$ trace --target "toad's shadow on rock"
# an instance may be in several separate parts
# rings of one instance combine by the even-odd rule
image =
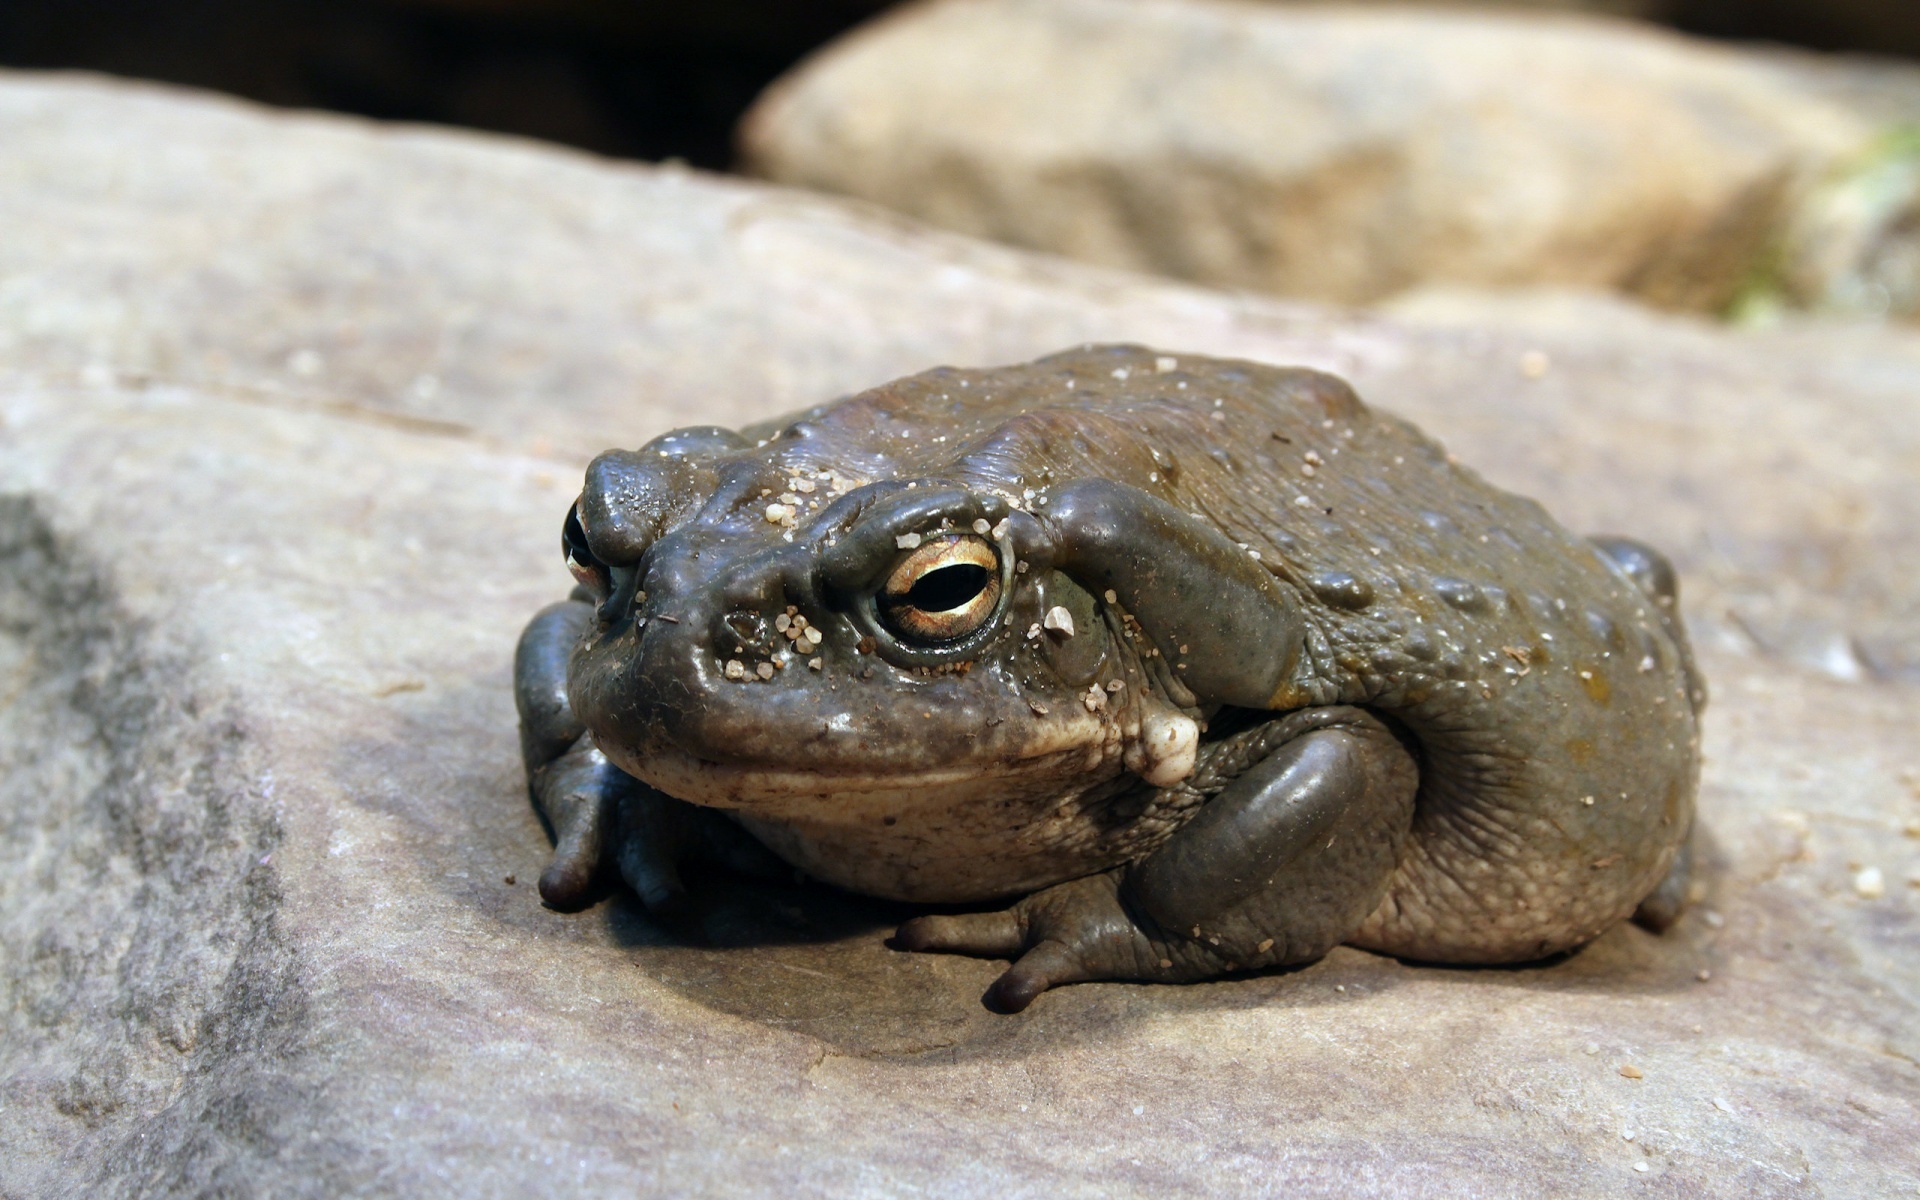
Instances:
[[[1490,987],[1630,994],[1684,990],[1711,961],[1710,930],[1693,914],[1662,935],[1625,923],[1579,951],[1534,963],[1496,967],[1463,967],[1404,962],[1344,946],[1302,968],[1245,974],[1206,983],[1175,985],[1116,983],[1078,984],[1049,992],[1024,1013],[1006,1016],[986,1009],[982,994],[1005,967],[1001,961],[895,951],[886,942],[900,921],[929,909],[859,896],[816,883],[773,883],[716,870],[695,881],[687,916],[670,921],[654,919],[627,889],[616,888],[598,908],[612,938],[631,950],[644,973],[708,1009],[818,1038],[844,1053],[911,1060],[929,1055],[1017,1055],[1035,1028],[1045,1028],[1047,1045],[1095,1037],[1158,1017],[1276,1006],[1347,1004],[1400,987]],[[1696,859],[1710,878],[1719,857],[1705,837],[1696,843]]]
[[[907,1057],[958,1044],[991,1040],[1007,1019],[985,1010],[980,997],[1003,966],[986,960],[894,952],[885,943],[899,923],[925,909],[859,896],[821,884],[770,882],[715,869],[690,883],[686,914],[668,920],[651,916],[629,890],[617,887],[600,907],[612,938],[630,949],[643,972],[704,1007],[769,1026],[805,1033],[848,1053]]]

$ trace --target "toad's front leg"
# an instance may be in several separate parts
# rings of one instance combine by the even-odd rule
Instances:
[[[687,897],[679,866],[689,858],[712,860],[749,874],[783,873],[773,856],[722,814],[676,800],[639,781],[607,760],[570,707],[566,685],[568,656],[593,617],[593,606],[575,599],[543,609],[523,632],[515,657],[515,686],[523,753],[532,799],[550,824],[555,840],[554,857],[538,881],[543,900],[555,909],[574,910],[593,902],[598,881],[614,867],[653,913],[680,909]]]
[[[991,988],[989,1002],[1017,1012],[1050,986],[1093,979],[1192,980],[1242,969],[1309,962],[1347,938],[1379,904],[1397,864],[1410,827],[1419,774],[1414,756],[1402,739],[1378,718],[1358,708],[1332,707],[1291,713],[1238,738],[1218,753],[1239,759],[1245,768],[1154,854],[1128,868],[1046,889],[1001,912],[915,918],[900,929],[895,943],[903,949],[1013,958],[1015,963]]]

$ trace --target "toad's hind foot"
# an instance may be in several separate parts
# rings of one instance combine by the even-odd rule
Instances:
[[[951,953],[1013,960],[1012,966],[988,989],[987,1005],[1004,1012],[1020,1012],[1045,990],[1069,983],[1100,979],[1185,980],[1218,974],[1218,966],[1186,946],[1173,945],[1141,928],[1119,899],[1118,871],[1063,883],[1026,897],[1007,910],[988,913],[922,916],[902,924],[891,944],[900,950]]]
[[[1690,834],[1681,844],[1667,874],[1655,890],[1642,900],[1633,915],[1634,922],[1656,933],[1663,933],[1678,921],[1693,898],[1693,839]]]

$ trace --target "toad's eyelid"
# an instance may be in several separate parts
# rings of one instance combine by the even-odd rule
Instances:
[[[878,520],[891,525],[884,512],[876,514],[876,509],[884,509],[889,498],[904,489],[895,481],[878,481],[851,490],[830,500],[812,521],[811,526],[817,538],[837,541],[867,535],[868,529]]]
[[[984,519],[997,524],[1005,515],[1005,503],[992,496],[971,491],[964,486],[925,480],[906,481],[893,480],[868,485],[836,500],[813,525],[819,546],[822,576],[833,590],[848,593],[874,592],[899,568],[900,556],[946,534],[970,531],[974,521]]]

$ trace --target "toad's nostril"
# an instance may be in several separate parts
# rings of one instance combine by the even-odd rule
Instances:
[[[767,648],[768,626],[765,618],[758,612],[742,609],[738,609],[725,613],[721,618],[716,645],[734,652]]]

